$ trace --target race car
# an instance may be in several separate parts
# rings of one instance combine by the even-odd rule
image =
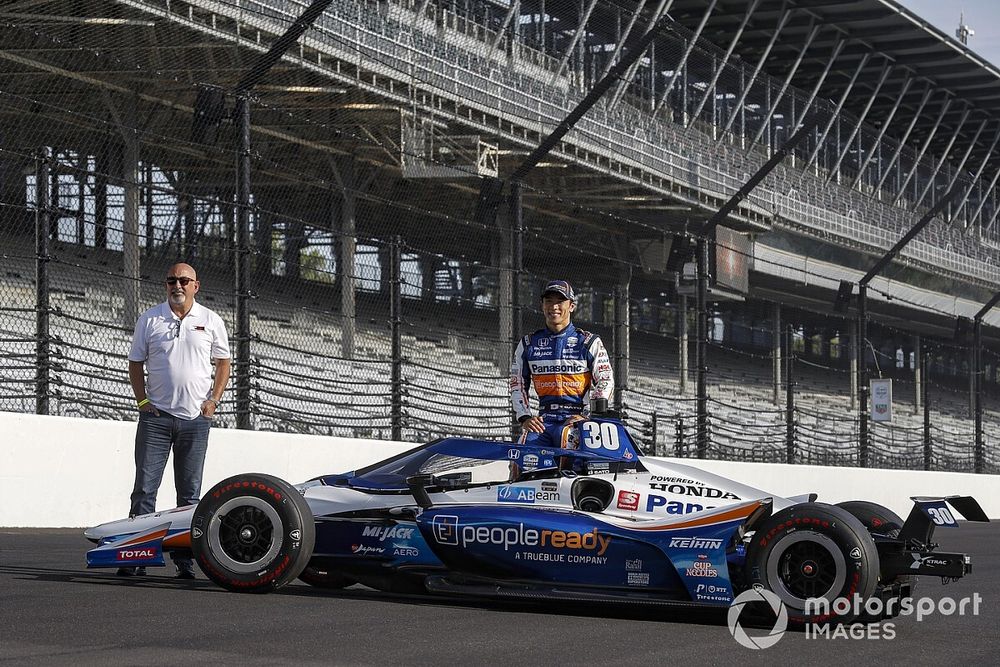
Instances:
[[[685,464],[643,456],[623,424],[614,419],[594,418],[576,422],[564,448],[460,438],[438,439],[359,470],[318,477],[295,486],[268,474],[244,473],[218,483],[195,505],[107,523],[87,530],[84,535],[98,545],[87,553],[88,567],[163,566],[165,552],[191,553],[207,577],[229,591],[272,592],[297,578],[317,587],[340,588],[359,583],[386,591],[509,598],[623,602],[646,604],[728,606],[745,589],[770,590],[785,604],[791,621],[850,620],[856,605],[830,605],[836,598],[899,600],[912,594],[913,574],[956,579],[971,572],[970,555],[936,552],[932,539],[936,527],[957,527],[956,512],[971,521],[989,521],[977,502],[968,496],[916,497],[906,522],[885,507],[862,501],[827,505],[810,496],[784,498]],[[826,606],[809,605],[820,598]]]

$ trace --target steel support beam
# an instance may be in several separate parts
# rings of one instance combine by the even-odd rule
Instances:
[[[655,115],[666,100],[668,95],[672,89],[680,73],[686,66],[687,60],[698,41],[704,28],[715,8],[718,0],[710,0],[701,20],[694,33],[687,41],[687,45],[678,64],[674,69],[668,82],[653,106],[651,113]]]
[[[836,44],[824,68],[816,82],[800,113],[794,120],[794,126],[797,127],[801,124],[816,98],[822,86],[830,72],[840,53],[847,43],[847,39],[841,39]]]
[[[869,152],[859,167],[857,175],[850,185],[852,189],[856,188],[860,182],[866,169],[876,154],[875,148],[880,146],[882,140],[891,123],[901,106],[901,102],[913,84],[914,79],[908,78],[904,83],[901,90],[897,96],[888,116],[881,122],[881,126]]]
[[[597,3],[597,0],[591,0],[584,13],[581,19],[580,24],[575,31],[570,43],[563,55],[558,66],[551,79],[549,85],[551,86],[555,84],[569,60],[581,37],[585,33],[586,25]]]
[[[876,194],[880,191],[886,180],[891,173],[903,151],[906,146],[907,141],[918,120],[923,119],[923,111],[932,96],[935,89],[932,84],[928,81],[921,101],[902,136],[897,142],[897,146],[891,158],[887,163],[882,165],[882,175],[876,185],[874,190]]]
[[[496,35],[490,44],[490,47],[488,53],[494,52],[502,40],[507,27],[515,13],[519,12],[520,6],[519,0],[515,0],[511,5],[501,24],[498,26]],[[558,71],[554,78],[558,77],[559,73]]]
[[[957,130],[951,136],[945,149],[943,150],[931,175],[918,198],[914,204],[914,208],[919,207],[929,191],[933,189],[938,175],[941,169],[947,160],[953,146],[965,125],[971,112],[971,107],[967,106],[963,113]]]
[[[947,187],[950,190],[960,177],[967,162],[981,135],[990,119],[984,119],[977,130],[958,165],[956,167],[953,175]],[[973,187],[970,187],[953,212],[949,223],[953,223],[959,212],[964,206],[972,192]],[[974,186],[978,179],[978,173],[970,180],[970,184]],[[996,144],[996,138],[993,143]]]
[[[685,127],[689,127],[702,111],[709,97],[715,94],[715,89],[719,78],[726,67],[731,56],[742,35],[745,30],[749,20],[759,4],[762,0],[752,0],[747,9],[741,22],[730,41],[728,48],[721,61],[716,68],[711,80],[691,116]]]
[[[989,161],[993,156],[994,151],[1000,141],[1000,125],[999,123],[994,134],[994,138],[990,146],[986,152],[983,160],[978,168],[972,177],[971,182],[975,183],[979,181],[986,166]],[[968,193],[953,214],[953,218],[957,218],[968,202]],[[983,192],[989,193],[993,187],[987,189]],[[974,217],[970,219],[970,228]],[[981,200],[985,201],[986,197],[984,195]]]
[[[893,200],[891,205],[896,205],[903,195],[910,180],[916,172],[919,166],[920,161],[932,142],[943,119],[954,100],[952,99],[946,99],[932,128],[922,145],[914,162],[912,167],[904,178],[899,187],[899,191]]]
[[[986,202],[986,197],[983,198],[975,212],[970,218],[970,225],[975,224],[975,220],[979,217]],[[1000,169],[994,175],[985,191],[988,192],[992,192],[1000,179]],[[981,232],[988,230],[989,228],[981,224],[980,225]],[[990,160],[991,155],[987,155],[986,161]],[[1000,207],[998,207],[996,211],[1000,211]],[[998,137],[1000,137],[1000,133],[998,133]]]
[[[728,119],[721,129],[717,142],[721,142],[742,109],[748,95],[765,64],[782,30],[786,25],[791,17],[792,9],[785,9],[780,16],[774,31],[766,47],[758,58],[758,62],[749,80],[744,84],[743,89]]]
[[[640,0],[635,11],[632,15],[626,28],[620,36],[613,52],[604,66],[598,78],[602,78],[607,75],[611,68],[616,62],[626,41],[630,35],[633,28],[646,4],[646,0]]]
[[[868,99],[862,112],[850,133],[846,141],[843,141],[843,148],[834,164],[830,169],[826,179],[826,183],[830,182],[838,171],[844,158],[851,149],[851,145],[857,136],[869,113],[873,105],[892,69],[892,62],[887,60],[874,90]]]
[[[610,100],[608,107],[610,109],[617,105],[632,80],[639,65],[639,61],[641,54],[638,55],[625,70],[620,78],[621,79]],[[663,15],[669,10],[673,3],[673,0],[661,0],[657,8],[646,27],[641,38],[645,38],[650,35]],[[605,78],[610,75],[611,69],[605,74]],[[651,38],[646,44],[652,44]]]
[[[822,27],[821,25],[812,25],[811,29],[796,59],[786,75],[781,87],[764,115],[764,119],[757,131],[746,148],[748,152],[759,140],[769,126],[773,117],[805,56],[812,43],[818,34]]]
[[[815,147],[809,158],[804,166],[803,171],[807,170],[816,160],[832,127],[839,117],[839,115],[855,84],[862,70],[866,67],[871,56],[870,52],[864,54],[858,66],[852,75],[823,131],[818,139]]]

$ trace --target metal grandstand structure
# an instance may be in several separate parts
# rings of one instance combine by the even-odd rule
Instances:
[[[235,368],[237,401],[224,412],[225,425],[382,437],[461,433],[503,438],[511,427],[505,392],[506,366],[522,322],[537,327],[537,287],[550,277],[570,278],[582,295],[577,321],[600,332],[612,347],[625,416],[655,450],[753,459],[858,464],[856,314],[832,308],[841,281],[854,282],[946,193],[963,190],[869,287],[871,324],[864,368],[897,380],[904,417],[871,430],[872,465],[998,470],[998,310],[979,310],[1000,288],[1000,70],[890,0],[333,0],[251,90],[240,84],[311,3],[293,0],[14,0],[0,8],[0,233],[3,250],[0,409],[131,418],[122,350],[137,314],[162,296],[161,273],[172,259],[187,258],[205,277],[204,299],[225,317],[242,355]],[[702,313],[693,313],[682,285],[695,231],[805,122],[812,128],[799,147],[731,212],[715,244],[714,298]],[[649,47],[519,184],[523,218],[508,207],[509,177],[644,34]],[[707,452],[693,449],[688,323],[705,322],[712,434]],[[956,322],[975,316],[981,347],[955,338]],[[248,143],[242,143],[236,108],[249,108]],[[973,398],[987,418],[969,419]]]

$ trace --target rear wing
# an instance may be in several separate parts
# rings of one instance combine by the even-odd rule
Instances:
[[[989,519],[977,501],[971,496],[955,496],[930,497],[922,496],[910,497],[914,504],[898,535],[898,539],[906,542],[913,540],[925,545],[931,541],[935,528],[939,526],[951,528],[959,527],[953,509],[966,520],[980,522],[989,522]]]

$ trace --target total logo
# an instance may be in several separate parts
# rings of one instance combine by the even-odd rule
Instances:
[[[362,534],[363,537],[373,537],[383,542],[389,539],[407,540],[412,538],[415,528],[396,525],[369,525],[364,527]]]
[[[136,560],[147,559],[156,557],[156,549],[152,548],[148,548],[144,549],[123,549],[118,551],[117,559],[121,561]]]

